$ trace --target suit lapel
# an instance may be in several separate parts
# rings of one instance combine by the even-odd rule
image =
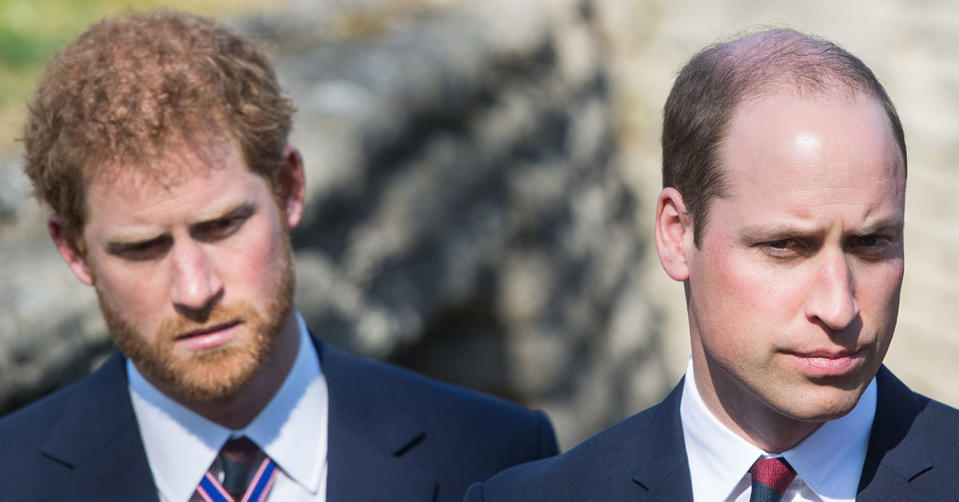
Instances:
[[[681,380],[663,402],[648,411],[651,415],[648,420],[638,423],[643,425],[643,430],[637,430],[635,436],[640,438],[639,444],[629,446],[633,449],[629,454],[633,458],[633,463],[636,467],[632,474],[632,480],[645,494],[645,500],[693,501],[691,483],[680,414],[680,402],[682,394],[683,380]]]
[[[77,494],[88,494],[103,500],[157,500],[157,493],[142,443],[137,423],[130,403],[124,364],[125,360],[117,353],[108,360],[90,379],[79,384],[57,423],[53,427],[41,450],[43,455],[71,467],[75,474],[70,491]]]
[[[916,424],[916,419],[925,405],[883,365],[877,375],[877,408],[859,487],[859,500],[918,500],[920,495],[909,485],[934,466],[924,447],[924,429]]]
[[[437,491],[437,483],[432,477],[404,459],[427,435],[421,424],[413,423],[407,414],[392,412],[396,407],[410,405],[397,401],[398,397],[383,386],[390,382],[377,381],[367,366],[368,362],[353,358],[312,337],[329,390],[329,423],[327,499],[331,502],[348,501],[367,502],[393,500],[432,501]]]

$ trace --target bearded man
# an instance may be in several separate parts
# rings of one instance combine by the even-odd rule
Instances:
[[[0,421],[2,499],[12,501],[63,500],[452,501],[461,499],[468,485],[509,466],[554,454],[557,446],[549,420],[540,413],[421,377],[400,369],[347,356],[312,336],[293,306],[294,274],[288,232],[300,222],[304,205],[304,172],[302,155],[287,142],[293,109],[280,90],[272,66],[251,42],[210,20],[179,12],[151,11],[100,21],[56,55],[39,84],[25,130],[26,170],[40,199],[52,208],[47,227],[59,253],[81,283],[94,287],[106,323],[119,351],[92,376]]]

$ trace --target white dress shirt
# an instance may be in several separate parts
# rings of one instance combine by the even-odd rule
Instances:
[[[278,466],[278,474],[267,500],[325,502],[327,469],[328,387],[302,317],[295,313],[301,338],[298,353],[288,376],[274,397],[256,418],[243,430],[233,431],[206,419],[179,404],[159,391],[146,380],[128,359],[127,364],[130,395],[148,460],[157,488],[160,500],[164,502],[187,502],[228,437],[245,435],[255,442]]]
[[[687,366],[680,407],[685,442],[695,502],[748,502],[751,489],[751,479],[748,470],[760,456],[785,458],[798,474],[786,491],[782,502],[812,501],[819,502],[854,501],[868,445],[868,439],[876,409],[876,383],[874,378],[853,410],[843,417],[825,423],[797,445],[779,455],[770,455],[737,435],[719,421],[705,405],[695,383],[692,359]]]

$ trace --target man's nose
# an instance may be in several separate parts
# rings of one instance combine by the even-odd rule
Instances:
[[[860,312],[860,308],[856,299],[855,278],[847,257],[840,249],[833,251],[825,251],[817,270],[807,303],[806,314],[809,319],[820,322],[830,330],[837,331],[844,329],[857,318]]]
[[[197,312],[208,310],[222,294],[223,284],[216,270],[215,263],[204,249],[194,241],[188,239],[175,243],[172,252],[172,276],[170,294],[170,300],[179,311]]]

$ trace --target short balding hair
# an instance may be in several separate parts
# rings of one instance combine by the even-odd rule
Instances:
[[[860,59],[834,43],[788,29],[775,29],[756,33],[707,47],[695,55],[680,72],[666,101],[662,131],[663,186],[674,188],[681,193],[688,213],[693,217],[694,243],[698,248],[707,221],[710,200],[725,195],[724,173],[719,161],[719,152],[734,110],[745,100],[784,90],[794,92],[800,97],[826,96],[855,97],[861,95],[877,100],[885,112],[905,166],[907,157],[903,128],[892,101],[875,75]]]

